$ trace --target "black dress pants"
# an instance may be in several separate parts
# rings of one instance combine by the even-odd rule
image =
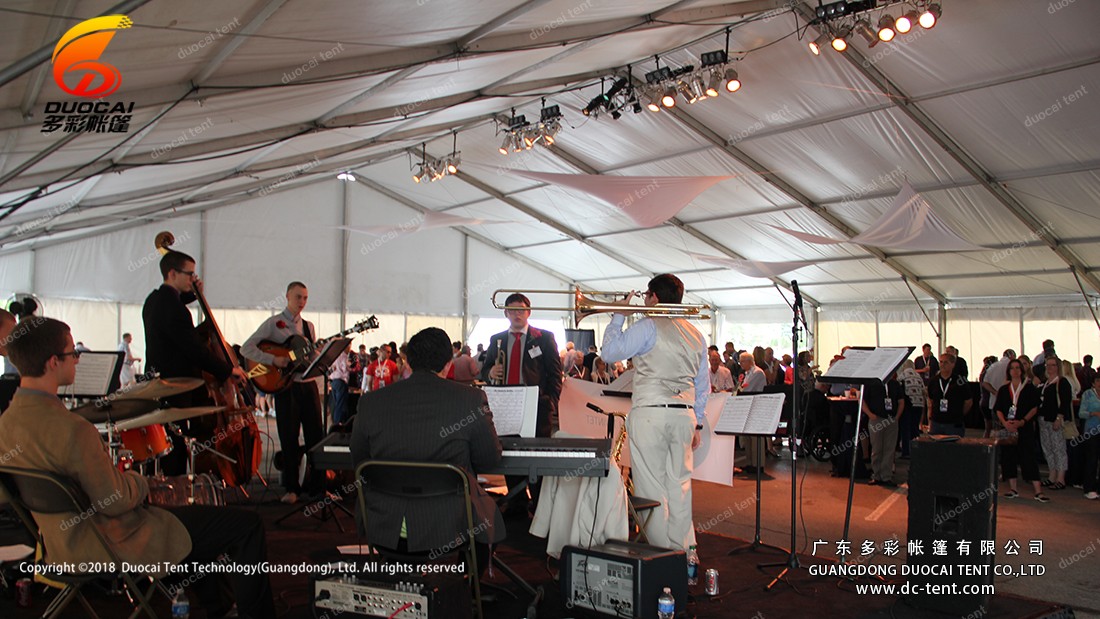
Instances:
[[[292,384],[287,390],[274,395],[276,414],[276,421],[282,452],[282,484],[289,493],[302,494],[303,488],[299,482],[299,470],[302,453],[302,449],[299,443],[299,427],[304,435],[306,452],[323,438],[323,433],[319,395],[314,382]],[[306,482],[306,489],[317,492],[323,489],[323,472],[314,472]]]
[[[250,567],[259,565],[267,560],[266,540],[262,520],[256,512],[237,508],[206,506],[182,506],[165,508],[181,521],[191,536],[192,550],[183,563],[188,565],[188,582],[194,584],[204,605],[217,604],[211,592],[223,578],[222,573],[213,572],[201,578],[189,563],[222,565],[237,564]],[[243,574],[239,569],[225,572],[233,591],[240,617],[263,619],[275,617],[272,591],[267,573]],[[224,554],[229,561],[218,560]]]

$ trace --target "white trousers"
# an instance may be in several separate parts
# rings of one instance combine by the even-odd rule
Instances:
[[[630,443],[631,467],[636,496],[661,501],[661,506],[654,509],[645,531],[650,544],[665,548],[686,550],[696,542],[692,512],[692,488],[693,454],[691,443],[696,422],[694,414],[691,410],[659,407],[632,408],[627,420],[627,429]]]

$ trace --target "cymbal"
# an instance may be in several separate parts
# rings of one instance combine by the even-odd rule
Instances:
[[[147,400],[115,400],[111,401],[97,400],[72,409],[71,412],[80,416],[94,424],[104,423],[110,421],[117,422],[123,420],[135,418],[155,410],[159,407],[158,402]]]
[[[226,407],[208,406],[201,407],[160,409],[117,423],[116,427],[119,431],[123,431],[153,425],[170,423],[224,411]]]
[[[111,395],[120,400],[158,400],[192,391],[204,385],[205,381],[201,378],[177,377],[175,378],[160,378],[142,382],[121,390]]]

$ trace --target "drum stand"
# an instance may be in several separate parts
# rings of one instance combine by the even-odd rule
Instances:
[[[168,423],[167,427],[184,441],[188,449],[187,477],[188,481],[188,505],[196,505],[195,494],[195,461],[199,453],[206,451],[231,463],[236,464],[237,460],[199,441],[193,437],[185,435],[175,423]],[[155,462],[156,471],[159,477],[159,457]]]

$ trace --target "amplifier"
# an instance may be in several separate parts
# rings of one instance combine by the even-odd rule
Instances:
[[[685,610],[687,598],[687,569],[686,556],[684,550],[672,550],[644,544],[615,540],[610,540],[603,544],[587,548],[566,545],[562,550],[560,565],[560,579],[562,595],[566,608],[588,611],[595,614],[618,618],[627,617],[647,619],[656,615],[658,598],[665,587],[669,587],[675,599],[677,614]]]
[[[381,617],[407,619],[469,619],[472,615],[472,597],[465,577],[454,574],[416,574],[398,571],[391,575],[384,570],[384,565],[368,563],[356,574],[348,572],[311,577],[310,593],[313,616],[320,619]]]

